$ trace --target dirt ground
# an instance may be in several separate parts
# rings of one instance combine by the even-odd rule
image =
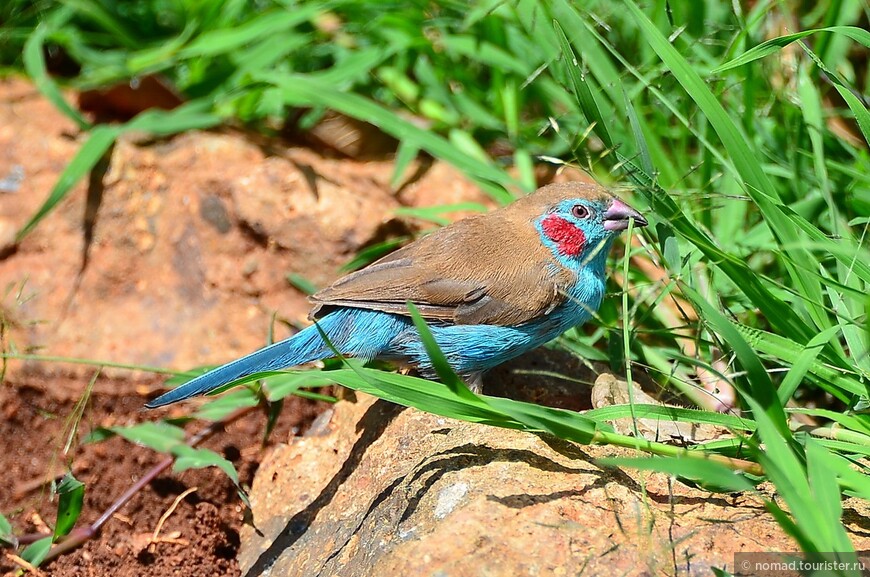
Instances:
[[[88,575],[145,576],[185,575],[194,576],[239,575],[236,556],[244,514],[233,484],[222,472],[214,468],[161,474],[108,521],[98,538],[46,565],[42,570],[46,575],[79,576]],[[53,472],[64,472],[69,461],[77,478],[86,484],[85,503],[79,526],[92,522],[119,496],[161,459],[159,454],[116,437],[103,442],[79,445],[65,458],[60,450],[66,441],[65,430],[78,398],[79,379],[59,374],[31,373],[0,388],[0,403],[3,413],[0,431],[8,450],[0,452],[0,465],[8,482],[0,484],[0,501],[6,514],[12,513],[14,525],[23,534],[44,531],[40,518],[52,524],[56,509],[43,480]],[[294,397],[289,400],[268,445],[262,446],[264,414],[252,412],[202,444],[232,461],[240,473],[241,483],[249,486],[264,451],[296,429],[302,431],[323,406]],[[130,379],[103,379],[93,394],[80,427],[82,435],[97,426],[153,420],[163,415],[141,410],[149,383]],[[167,511],[179,495],[190,488],[196,489],[181,501],[163,525],[159,535],[171,538],[148,548],[148,542],[161,516]],[[7,556],[0,560],[1,571],[12,575],[17,567]]]

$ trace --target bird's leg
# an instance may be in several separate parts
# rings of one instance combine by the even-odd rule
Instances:
[[[483,371],[478,371],[465,375],[464,381],[472,392],[478,394],[482,392],[483,384]]]

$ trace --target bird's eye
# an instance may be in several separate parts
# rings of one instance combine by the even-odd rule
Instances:
[[[586,206],[578,204],[572,207],[571,212],[572,216],[578,219],[584,219],[589,218],[590,214],[590,210]]]

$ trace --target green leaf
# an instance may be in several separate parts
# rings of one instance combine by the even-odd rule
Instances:
[[[870,112],[861,100],[847,87],[835,82],[834,87],[840,94],[841,98],[846,101],[846,104],[855,116],[855,120],[864,136],[864,142],[870,143]]]
[[[306,6],[297,6],[292,10],[280,11],[276,10],[265,12],[260,16],[238,25],[228,28],[214,29],[200,35],[179,53],[179,57],[185,59],[206,57],[230,53],[254,41],[274,35],[283,34],[288,30],[315,17],[320,12],[326,7],[315,4],[311,4]]]
[[[55,542],[60,538],[68,534],[75,525],[80,515],[82,508],[85,489],[85,485],[76,479],[70,471],[62,479],[55,489],[55,493],[59,496],[57,520],[54,530],[53,539]]]
[[[129,426],[120,426],[110,427],[112,431],[130,441],[150,448],[162,453],[168,453],[175,447],[183,443],[185,436],[184,430],[179,427],[163,422],[147,422]]]
[[[808,30],[786,35],[768,40],[748,50],[742,54],[712,70],[710,74],[717,74],[765,57],[800,39],[819,32],[830,32],[842,34],[870,48],[870,32],[864,29],[848,26],[833,26],[829,27]]]
[[[814,452],[812,457],[807,456],[807,469],[803,465],[800,454],[796,452],[794,444],[788,441],[758,403],[753,398],[745,398],[746,402],[756,416],[757,429],[763,448],[758,448],[757,456],[766,474],[776,487],[779,494],[785,501],[796,522],[797,537],[805,550],[816,552],[833,551],[854,551],[837,512],[840,506],[832,503],[830,471],[823,471],[831,466],[819,447],[810,448],[816,442],[811,439],[805,439],[807,450]],[[824,499],[827,503],[820,505],[818,498]],[[816,495],[815,491],[821,491],[821,495]]]
[[[554,26],[562,51],[564,65],[568,73],[574,93],[582,111],[589,122],[594,124],[594,130],[608,149],[613,148],[613,141],[608,129],[608,125],[605,123],[598,105],[593,95],[588,82],[580,69],[580,64],[558,21],[554,21]]]
[[[164,386],[168,388],[175,388],[191,380],[196,377],[206,373],[216,367],[214,364],[210,366],[205,366],[194,368],[183,373],[172,376],[164,381]]]
[[[537,179],[536,179],[534,162],[529,152],[524,149],[518,149],[513,153],[514,163],[517,170],[523,190],[531,192],[537,188]]]
[[[479,142],[468,132],[457,128],[452,128],[448,133],[448,140],[459,153],[469,158],[475,159],[482,164],[491,165],[491,159]]]
[[[408,300],[406,304],[423,345],[441,382],[454,394],[460,399],[465,399],[476,403],[477,397],[458,376],[451,367],[417,308],[412,302]]]
[[[655,417],[661,417],[667,420],[720,426],[733,430],[751,431],[755,429],[754,422],[750,419],[724,413],[659,405],[639,404],[619,404],[588,410],[582,413],[584,417],[596,422],[609,421],[629,417],[649,419]]]
[[[802,43],[801,46],[806,53],[810,56],[818,67],[825,72],[842,98],[846,101],[847,105],[853,113],[866,142],[870,145],[870,113],[862,101],[850,87],[845,84],[845,83],[835,71],[829,69],[815,53],[808,47]],[[864,32],[869,35],[870,32]]]
[[[420,151],[418,147],[408,141],[400,141],[394,161],[393,173],[390,182],[390,189],[397,190],[402,180],[407,169],[414,160],[418,156]]]
[[[274,401],[270,401],[267,405],[267,417],[262,439],[262,444],[265,445],[268,441],[277,424],[284,407],[284,398],[280,398]]]
[[[196,469],[214,466],[220,468],[238,487],[239,481],[238,474],[233,464],[228,460],[211,450],[202,448],[195,448],[182,444],[172,446],[171,452],[176,458],[172,470],[179,473],[192,468]]]
[[[826,343],[836,336],[839,330],[839,326],[834,326],[818,334],[805,346],[803,351],[799,354],[795,363],[789,370],[779,387],[778,394],[780,401],[783,406],[789,401],[807,373],[815,364],[819,354]]]
[[[603,466],[616,467],[627,467],[640,470],[654,471],[693,480],[727,491],[754,491],[754,485],[746,477],[722,464],[709,460],[672,457],[639,457],[637,458],[613,458],[597,459],[596,463]]]
[[[765,217],[765,223],[770,227],[782,247],[793,247],[800,244],[801,236],[796,228],[790,225],[780,209],[781,205],[779,194],[763,169],[756,153],[747,144],[748,139],[740,130],[692,66],[670,43],[643,13],[632,0],[623,0],[647,40],[674,76],[703,112],[716,132],[733,162],[734,167],[744,182],[744,189],[755,202]],[[786,260],[786,267],[795,283],[800,286],[806,298],[809,313],[820,329],[829,327],[829,321],[820,304],[823,298],[821,287],[817,279],[804,274]],[[809,269],[815,264],[811,255],[802,250],[785,249],[791,261]],[[808,333],[800,335],[808,340],[812,336]]]
[[[773,356],[777,359],[792,365],[802,362],[805,346],[783,336],[744,325],[733,321],[733,326],[750,345],[760,353]],[[809,373],[820,383],[827,383],[832,393],[840,390],[857,395],[866,394],[867,390],[864,384],[857,378],[857,374],[853,371],[845,371],[834,368],[818,359],[810,365]]]
[[[404,236],[392,238],[369,246],[359,251],[356,256],[341,267],[341,272],[346,273],[356,270],[373,262],[403,245],[409,241],[412,237]]]
[[[682,285],[682,291],[702,312],[704,317],[721,337],[725,343],[732,348],[745,371],[751,387],[751,396],[759,402],[776,426],[778,431],[787,438],[791,437],[785,413],[769,376],[755,351],[749,345],[727,318],[697,292],[687,285]]]
[[[448,162],[470,175],[476,178],[505,186],[513,186],[517,184],[507,174],[490,163],[472,155],[465,154],[442,137],[419,127],[372,101],[356,94],[334,91],[332,87],[308,76],[273,73],[259,73],[254,75],[257,80],[273,85],[280,90],[286,102],[290,104],[308,106],[326,106],[355,118],[361,119],[371,123],[392,136]],[[512,196],[502,188],[486,187],[487,191],[498,201],[504,203],[512,200]]]
[[[258,406],[259,400],[256,394],[251,388],[242,387],[237,390],[233,391],[207,402],[199,407],[193,415],[195,418],[214,422],[219,421],[241,408]]]
[[[44,560],[47,556],[52,546],[53,542],[52,537],[46,537],[36,541],[24,549],[19,556],[23,559],[35,567],[38,567]]]
[[[0,542],[12,545],[13,547],[17,547],[17,539],[14,535],[12,525],[4,515],[0,512]]]
[[[597,84],[607,95],[610,102],[614,103],[619,102],[621,97],[620,90],[622,71],[618,70],[613,60],[596,41],[595,32],[596,25],[590,25],[578,12],[576,3],[565,0],[555,0],[550,3],[552,11],[560,25],[577,48],[577,52],[581,54],[593,77],[597,80]],[[601,116],[604,118],[612,118],[613,108],[609,106],[607,100],[603,99],[598,103],[608,107]],[[556,38],[555,43],[561,46],[562,42]],[[541,28],[547,30],[546,26],[542,24]]]
[[[299,389],[303,387],[308,388],[319,388],[332,384],[327,372],[314,371],[309,370],[305,371],[288,372],[268,378],[265,382],[265,387],[269,401],[275,402],[290,395],[300,393]]]
[[[826,409],[821,409],[801,407],[797,407],[787,410],[791,413],[796,413],[819,417],[830,420],[839,424],[849,430],[854,431],[866,436],[870,436],[870,416],[863,414],[847,414],[837,411]]]
[[[116,433],[110,429],[103,427],[96,427],[87,434],[82,441],[82,444],[86,444],[99,443],[115,436],[116,436]]]
[[[830,520],[835,520],[838,526],[843,513],[840,492],[835,472],[830,465],[831,453],[811,438],[807,438],[805,443],[807,464],[807,473],[811,492],[821,515]],[[833,531],[827,537],[833,546],[832,551],[848,551],[853,547],[843,531]],[[841,537],[846,537],[844,543]]]
[[[492,409],[479,397],[470,398],[466,397],[461,398],[447,387],[422,378],[385,372],[363,367],[354,370],[342,369],[325,372],[332,381],[348,388],[364,392],[404,406],[410,406],[430,413],[471,422],[496,424],[510,428],[523,428],[516,421]]]
[[[302,275],[297,273],[289,273],[286,277],[287,281],[296,289],[307,295],[311,295],[315,293],[319,290],[315,284]]]
[[[52,80],[48,74],[44,57],[45,38],[53,31],[65,25],[73,13],[66,7],[53,12],[50,17],[43,21],[35,28],[26,41],[23,54],[23,62],[28,75],[34,82],[39,90],[56,108],[75,122],[80,130],[88,130],[91,126],[78,111],[67,102],[56,83]]]
[[[640,120],[637,114],[636,110],[629,97],[627,92],[623,92],[626,112],[628,117],[635,143],[635,147],[638,152],[640,167],[647,175],[654,175],[655,173],[649,148],[641,126]]]
[[[828,453],[824,465],[836,474],[845,489],[852,494],[866,500],[870,499],[870,477],[866,473],[866,467],[862,471],[856,470],[855,465],[847,459],[839,455]],[[818,443],[821,444],[819,439]]]
[[[210,110],[213,105],[209,97],[197,100],[192,100],[172,110],[149,109],[139,114],[121,127],[125,131],[143,131],[158,136],[166,136],[191,130],[211,128],[221,123],[222,118]]]
[[[546,432],[560,438],[584,444],[590,444],[599,430],[610,427],[602,427],[597,423],[576,412],[552,408],[495,397],[485,397],[486,402],[495,409],[523,424],[527,430]]]

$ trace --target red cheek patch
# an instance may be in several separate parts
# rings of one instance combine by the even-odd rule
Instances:
[[[549,239],[555,243],[560,253],[565,256],[579,256],[586,242],[586,238],[583,232],[577,227],[565,219],[555,215],[549,215],[542,222],[542,231]]]

